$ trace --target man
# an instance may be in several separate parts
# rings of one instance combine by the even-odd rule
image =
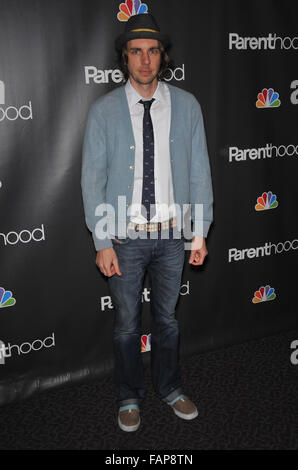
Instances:
[[[107,277],[115,314],[114,335],[116,392],[119,404],[118,423],[122,431],[135,431],[140,425],[140,404],[145,392],[140,344],[141,332],[141,301],[144,276],[148,272],[151,287],[150,304],[152,317],[151,332],[151,372],[154,389],[160,398],[169,405],[180,418],[190,420],[199,415],[196,406],[182,393],[178,360],[179,329],[175,316],[175,307],[178,299],[185,256],[185,228],[183,206],[190,206],[190,218],[196,229],[191,233],[191,247],[189,263],[195,266],[202,265],[207,252],[205,240],[212,220],[212,187],[202,114],[199,104],[193,95],[159,80],[169,61],[167,52],[170,42],[168,36],[162,34],[153,16],[149,14],[140,14],[130,17],[123,34],[116,39],[116,49],[121,60],[121,66],[127,81],[125,85],[96,100],[89,111],[83,149],[82,186],[87,225],[92,232],[97,253],[96,262],[101,272]]]

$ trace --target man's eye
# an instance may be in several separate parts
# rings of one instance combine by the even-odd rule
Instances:
[[[131,52],[135,55],[137,55],[139,52],[139,50],[134,50]]]
[[[159,49],[157,48],[155,49],[151,49],[151,53],[154,54],[158,54],[159,53]]]

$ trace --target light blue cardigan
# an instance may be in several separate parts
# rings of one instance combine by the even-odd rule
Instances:
[[[125,237],[129,216],[126,211],[118,210],[118,196],[126,196],[126,210],[132,200],[134,176],[135,152],[135,144],[129,109],[124,85],[101,97],[94,102],[90,108],[88,115],[83,145],[82,177],[81,181],[85,213],[87,226],[92,233],[96,251],[113,246],[109,234]],[[189,204],[188,218],[191,217],[192,222],[199,222],[192,234],[206,237],[213,218],[213,196],[209,161],[202,114],[200,105],[193,95],[176,87],[169,85],[171,104],[170,150],[173,185],[174,201],[180,208],[183,215],[183,205]],[[114,208],[116,219],[115,227],[110,228],[105,225],[106,220],[111,220],[106,213],[96,213],[96,206],[109,202]],[[183,217],[178,217],[178,231],[185,227],[185,222]],[[199,214],[195,211],[194,204],[203,204],[203,213]]]

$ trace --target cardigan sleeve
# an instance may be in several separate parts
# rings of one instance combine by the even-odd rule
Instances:
[[[190,171],[190,193],[191,217],[193,224],[193,235],[207,237],[208,232],[213,219],[213,194],[209,159],[206,140],[203,117],[199,102],[193,96],[192,115],[192,145]]]
[[[106,142],[105,121],[97,106],[94,102],[89,111],[86,126],[83,144],[83,150],[81,183],[86,223],[89,229],[92,233],[94,244],[97,251],[112,247],[112,242],[106,233],[102,230],[106,199],[107,169],[107,157]],[[101,229],[97,229],[100,225]]]

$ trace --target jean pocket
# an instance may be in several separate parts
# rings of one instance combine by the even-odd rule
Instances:
[[[124,245],[128,243],[130,239],[129,237],[121,238],[115,235],[115,237],[111,239],[113,240],[111,241],[115,242],[118,245]]]

